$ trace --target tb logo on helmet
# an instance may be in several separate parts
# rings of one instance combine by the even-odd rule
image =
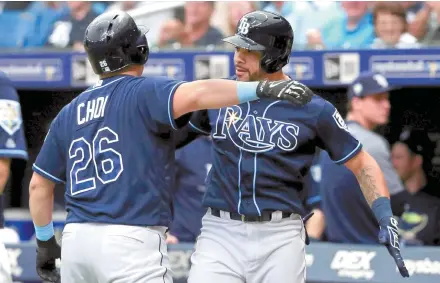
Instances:
[[[238,27],[238,32],[241,34],[246,35],[249,31],[250,24],[247,19],[248,18],[243,18],[240,22],[240,23]]]

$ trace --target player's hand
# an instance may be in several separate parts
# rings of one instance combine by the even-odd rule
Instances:
[[[302,106],[310,102],[314,94],[308,87],[301,83],[297,81],[293,80],[289,80],[271,81],[265,80],[259,82],[257,89],[257,96],[260,98],[269,98],[281,100],[287,100],[292,103],[296,105]]]
[[[47,241],[41,241],[37,240],[37,247],[36,270],[38,275],[43,281],[54,282],[60,282],[60,275],[55,266],[55,261],[57,258],[61,258],[61,248],[58,244],[54,236]]]
[[[167,233],[166,236],[166,243],[169,244],[175,244],[179,243],[179,242],[178,238],[173,235],[169,233]]]
[[[379,224],[380,228],[379,235],[379,242],[385,245],[388,251],[393,258],[397,266],[402,277],[409,277],[409,274],[402,257],[400,253],[400,248],[398,230],[398,223],[396,219],[392,217],[388,217],[390,218],[385,218],[381,220]]]

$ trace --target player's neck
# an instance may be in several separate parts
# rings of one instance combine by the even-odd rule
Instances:
[[[269,74],[265,74],[263,78],[264,79],[266,79],[270,81],[287,80],[291,79],[281,71],[278,72]]]
[[[408,192],[412,193],[416,193],[422,189],[427,183],[427,179],[425,174],[422,169],[418,169],[409,179],[405,180],[405,185],[407,189]]]
[[[112,77],[125,75],[130,76],[140,76],[139,71],[137,70],[128,70],[124,71],[110,74],[105,74],[100,76],[100,80]]]
[[[353,112],[349,112],[347,115],[346,120],[349,121],[353,121],[357,123],[363,127],[369,130],[374,130],[377,126],[376,124],[372,123],[363,117],[363,116]]]

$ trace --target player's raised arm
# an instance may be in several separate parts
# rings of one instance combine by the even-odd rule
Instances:
[[[262,98],[269,98],[281,100],[287,100],[297,105],[304,105],[312,99],[313,93],[308,87],[294,80],[269,81],[249,82],[243,82],[228,80],[212,79],[210,80],[203,80],[185,83],[178,86],[173,99],[173,115],[175,119],[187,113],[198,110],[205,109],[216,109]]]

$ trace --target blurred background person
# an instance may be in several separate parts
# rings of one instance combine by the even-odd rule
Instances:
[[[304,179],[304,188],[307,195],[305,199],[303,204],[305,209],[307,213],[313,212],[313,215],[305,224],[308,236],[310,241],[314,241],[325,240],[325,216],[321,206],[322,203],[321,200],[320,188],[322,179],[322,169],[319,163],[319,159],[322,151],[320,148],[316,148],[316,152],[312,162],[312,164],[308,173]]]
[[[270,12],[279,14],[286,18],[287,17],[292,13],[293,9],[293,1],[267,1],[266,5],[264,5],[263,10]]]
[[[98,16],[92,8],[92,3],[84,1],[69,1],[68,4],[69,10],[69,14],[61,18],[55,22],[52,32],[49,37],[47,44],[52,47],[61,48],[71,48],[76,51],[84,51],[83,41],[86,28],[91,23],[94,18]]]
[[[116,2],[111,2],[111,4],[106,8],[105,12],[118,11],[128,11],[136,8],[141,6],[146,3],[143,1],[114,1]]]
[[[203,1],[196,2],[194,1],[187,1],[184,6],[184,20],[179,22],[174,19],[166,22],[163,24],[158,43],[158,47],[173,46],[176,48],[195,47],[207,47],[221,45],[223,36],[221,32],[210,24],[211,17],[214,11],[214,6],[215,2]]]
[[[202,199],[206,190],[205,183],[206,177],[212,165],[211,155],[212,143],[209,136],[200,136],[197,139],[177,150],[175,154],[176,159],[175,168],[175,190],[173,202],[173,220],[169,228],[167,239],[167,244],[176,244],[182,242],[194,243],[200,232],[202,224],[201,220],[207,210],[202,205]]]
[[[41,47],[45,45],[52,31],[55,22],[69,15],[69,9],[66,2],[48,1],[35,1],[30,4],[28,8],[24,11],[21,23],[20,24],[24,30],[23,32],[22,47]]]
[[[286,18],[290,23],[294,30],[295,34],[294,49],[314,48],[314,46],[308,46],[308,37],[311,36],[313,41],[313,36],[320,36],[320,31],[328,21],[335,18],[339,18],[343,16],[340,3],[336,1],[292,1],[293,8],[291,13]]]
[[[23,124],[20,101],[16,90],[13,86],[12,81],[7,77],[5,73],[0,72],[0,160],[0,282],[12,283],[11,276],[11,266],[4,244],[16,244],[19,240],[18,234],[13,230],[9,228],[5,228],[4,209],[4,201],[3,194],[10,176],[11,162],[14,159],[28,160],[27,146],[24,134]]]
[[[364,1],[342,1],[342,16],[332,18],[323,26],[319,32],[316,31],[311,34],[308,34],[308,45],[315,48],[324,49],[336,49],[340,48],[345,49],[364,49],[370,47],[374,39],[374,31],[371,11],[369,10],[369,6],[371,3]]]
[[[410,33],[416,37],[422,44],[429,45],[438,45],[440,42],[440,1],[423,1],[417,5],[413,3],[404,4],[408,9],[413,8],[414,13],[408,12],[407,15],[410,15],[410,25],[409,29]]]
[[[236,27],[241,17],[248,13],[259,9],[260,3],[256,1],[219,1],[221,2],[216,2],[215,9],[211,19],[211,24],[216,27],[226,36],[230,36],[236,33]]]
[[[428,137],[426,130],[410,129],[406,129],[400,135],[398,141],[393,144],[392,149],[392,163],[405,185],[406,191],[397,194],[396,197],[404,199],[404,211],[399,222],[399,227],[401,231],[402,238],[407,244],[416,245],[440,245],[440,183],[429,175],[432,168],[431,160],[434,154],[434,144]]]
[[[319,159],[322,175],[320,184],[321,198],[321,207],[325,215],[326,231],[326,238],[331,242],[365,244],[377,244],[377,238],[379,227],[374,215],[371,210],[353,173],[343,166],[336,165],[330,158],[326,152],[322,152]],[[361,74],[350,86],[348,90],[348,112],[346,119],[348,130],[354,137],[362,143],[364,149],[375,159],[382,170],[391,196],[391,201],[393,205],[393,196],[400,192],[404,191],[404,187],[391,162],[389,145],[386,139],[374,131],[379,126],[387,124],[390,112],[389,92],[392,88],[385,77],[377,73],[366,72]],[[403,211],[403,203],[398,203],[393,206],[398,207],[399,211],[394,210],[393,214],[400,216]]]
[[[372,45],[373,48],[381,49],[382,48],[419,48],[420,46],[416,37],[407,32],[408,26],[406,18],[406,13],[404,7],[398,2],[377,2],[373,11],[373,20],[375,29],[376,37]]]

